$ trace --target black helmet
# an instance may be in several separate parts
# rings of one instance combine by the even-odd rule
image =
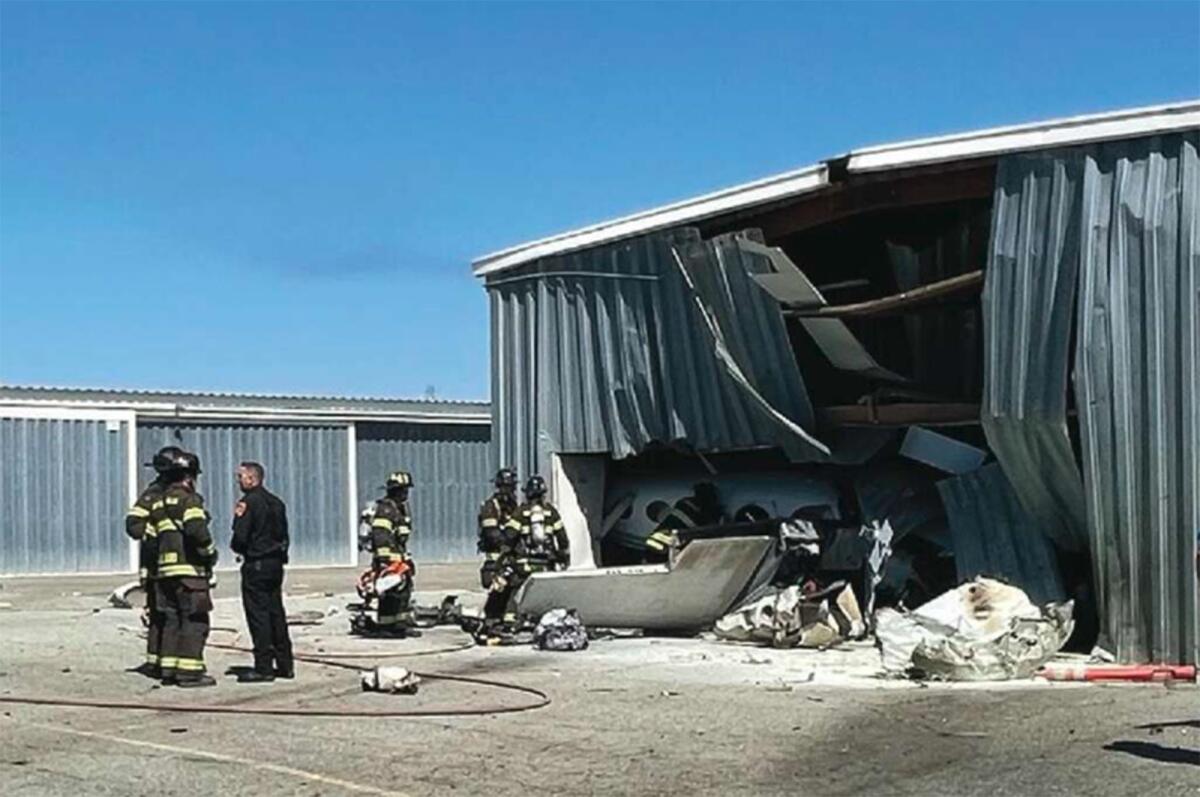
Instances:
[[[411,474],[406,471],[396,471],[389,474],[385,484],[385,489],[408,488],[413,487],[413,480]]]
[[[154,455],[150,464],[158,474],[163,475],[178,472],[185,472],[189,470],[190,464],[187,452],[177,446],[168,446],[162,448]]]
[[[498,488],[515,492],[518,484],[518,475],[514,469],[505,467],[500,469],[497,473],[494,479],[494,485]]]
[[[187,472],[194,477],[200,475],[201,469],[199,457],[194,453],[185,451],[184,456],[188,463]]]
[[[544,496],[547,491],[545,480],[540,475],[534,475],[529,478],[526,483],[523,491],[527,498],[536,498]]]

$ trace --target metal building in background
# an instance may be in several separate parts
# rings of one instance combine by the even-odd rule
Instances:
[[[142,485],[154,478],[146,464],[158,447],[174,444],[199,453],[203,470],[198,487],[213,518],[212,529],[222,553],[222,568],[235,565],[228,548],[233,507],[239,494],[233,473],[241,461],[257,461],[266,468],[267,486],[288,504],[293,566],[348,565],[358,563],[357,540],[358,515],[363,506],[379,496],[388,471],[410,469],[419,483],[412,496],[415,521],[413,552],[420,561],[445,561],[475,557],[475,511],[489,491],[490,413],[486,403],[60,389],[0,386],[0,575],[136,571],[132,545],[123,532],[124,513]]]

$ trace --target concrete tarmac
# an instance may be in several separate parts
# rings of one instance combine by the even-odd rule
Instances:
[[[296,649],[361,664],[388,663],[426,672],[471,675],[536,687],[551,695],[551,706],[524,714],[388,719],[185,714],[0,704],[0,795],[480,794],[937,795],[1200,795],[1200,694],[1194,685],[1104,686],[1026,682],[992,685],[921,685],[879,678],[877,653],[864,643],[826,652],[756,649],[701,639],[639,638],[597,641],[584,653],[544,653],[526,647],[470,648],[406,658],[399,654],[462,648],[468,638],[456,629],[438,628],[415,640],[374,641],[348,637],[345,607],[354,569],[290,571],[288,609],[322,614],[320,624],[292,627]],[[416,697],[361,693],[355,672],[300,664],[296,681],[242,686],[224,672],[249,663],[249,654],[209,649],[207,663],[221,684],[205,691],[165,688],[125,670],[141,661],[137,612],[106,608],[105,598],[120,576],[83,579],[8,579],[0,583],[0,695],[78,697],[163,703],[362,710],[512,706],[528,697],[483,687],[427,679]],[[431,604],[452,591],[471,607],[482,601],[472,564],[421,567],[418,599]],[[246,644],[236,573],[230,572],[218,589],[212,642]]]

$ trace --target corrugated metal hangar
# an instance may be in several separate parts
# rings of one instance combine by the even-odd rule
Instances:
[[[490,489],[490,414],[485,403],[0,387],[0,574],[136,571],[133,549],[123,530],[123,516],[140,487],[154,478],[145,464],[160,446],[174,444],[199,453],[203,470],[199,486],[211,514],[218,545],[226,552],[237,490],[233,473],[241,460],[258,461],[267,469],[267,486],[287,503],[293,538],[292,559],[295,566],[357,564],[358,511],[377,496],[389,470],[410,469],[418,483],[412,498],[416,526],[412,543],[415,556],[424,561],[468,559],[475,557],[475,511]],[[222,566],[235,565],[227,555]]]
[[[640,508],[655,499],[675,500],[701,477],[740,503],[757,500],[768,513],[790,513],[815,498],[784,480],[822,479],[839,498],[826,508],[833,516],[889,519],[898,534],[894,563],[915,565],[917,580],[949,558],[960,580],[981,572],[999,574],[1039,596],[1076,598],[1080,616],[1123,661],[1195,661],[1198,657],[1196,554],[1200,502],[1200,103],[1191,102],[976,132],[858,150],[807,168],[496,252],[473,263],[490,297],[497,460],[551,475],[577,546],[605,563],[604,544],[626,524],[646,523]]]

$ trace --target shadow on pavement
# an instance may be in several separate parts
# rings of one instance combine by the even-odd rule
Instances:
[[[1103,749],[1110,751],[1121,752],[1143,758],[1165,763],[1187,764],[1200,767],[1200,751],[1177,747],[1167,747],[1154,743],[1135,741],[1121,740],[1105,745]]]

